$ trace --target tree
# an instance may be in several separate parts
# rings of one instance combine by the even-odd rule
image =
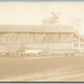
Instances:
[[[44,26],[45,25],[49,23],[48,22],[45,18],[43,21]]]
[[[59,12],[55,12],[57,13],[51,12],[51,16],[47,19],[44,19],[43,22],[44,25],[51,24],[58,24],[59,22],[59,16],[62,14]]]

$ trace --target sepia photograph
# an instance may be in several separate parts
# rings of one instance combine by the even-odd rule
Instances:
[[[48,2],[47,1],[43,2],[23,2],[12,2],[8,1],[10,2],[0,2],[0,82],[84,82],[84,2],[61,2],[63,1],[58,2],[54,1]]]

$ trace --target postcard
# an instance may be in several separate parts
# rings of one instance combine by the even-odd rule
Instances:
[[[0,81],[7,82],[34,82],[75,82],[75,81],[79,82],[83,82],[84,80],[84,2],[58,2],[54,1],[48,2],[21,2],[12,2],[8,1],[10,2],[0,2]]]

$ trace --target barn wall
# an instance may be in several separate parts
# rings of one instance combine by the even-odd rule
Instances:
[[[48,44],[63,43],[72,43],[73,42],[73,38],[72,33],[3,33],[5,34],[0,34],[0,45],[4,44],[3,45],[8,49],[6,50],[14,51],[20,49],[20,48],[26,46],[24,45],[37,44]]]

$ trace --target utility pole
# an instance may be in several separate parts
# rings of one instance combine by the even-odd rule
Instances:
[[[81,27],[80,23],[80,19],[78,19],[77,27],[78,26],[79,27],[78,30],[78,34],[79,42],[78,47],[79,45],[79,50],[80,52],[80,47],[81,49],[80,44],[81,44],[80,37]]]
[[[80,32],[78,32],[78,48],[80,52]]]
[[[76,19],[72,22],[77,26],[75,27],[79,27],[77,28],[78,32],[77,31],[78,35],[78,49],[80,52],[80,47],[81,49],[80,45],[81,41],[80,40],[80,34],[81,30],[80,19]]]

